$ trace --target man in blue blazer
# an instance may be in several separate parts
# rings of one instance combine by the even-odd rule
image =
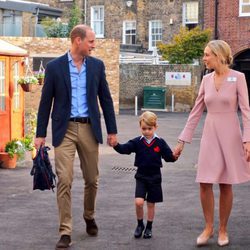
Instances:
[[[55,151],[55,167],[58,178],[57,189],[57,199],[60,225],[59,226],[60,240],[56,243],[56,248],[68,248],[71,244],[72,223],[71,204],[71,189],[73,178],[73,163],[76,151],[79,155],[83,177],[85,183],[84,196],[84,208],[83,217],[86,223],[86,230],[89,235],[95,236],[99,232],[94,218],[96,195],[98,184],[99,171],[98,170],[98,145],[103,142],[102,136],[100,116],[98,101],[102,109],[108,135],[107,142],[110,146],[114,146],[117,140],[116,136],[117,130],[113,103],[106,78],[104,65],[102,61],[90,56],[91,52],[95,47],[95,35],[91,28],[85,25],[77,25],[72,30],[70,35],[71,41],[71,49],[64,55],[51,61],[47,65],[45,75],[45,81],[42,92],[38,113],[36,138],[35,145],[37,149],[45,144],[45,140],[50,113],[52,121],[52,141]]]

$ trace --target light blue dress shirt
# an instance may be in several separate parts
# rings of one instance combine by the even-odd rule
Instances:
[[[68,58],[70,74],[71,84],[72,89],[71,110],[71,117],[88,117],[88,109],[87,100],[86,75],[86,64],[85,60],[81,67],[80,72],[78,70],[74,63],[72,58],[70,52],[68,52]]]

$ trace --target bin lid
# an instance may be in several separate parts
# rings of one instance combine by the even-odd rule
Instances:
[[[166,90],[166,87],[162,86],[144,86],[143,89],[146,90]]]
[[[4,55],[17,56],[26,56],[28,55],[27,51],[23,49],[12,44],[0,39],[0,55]]]

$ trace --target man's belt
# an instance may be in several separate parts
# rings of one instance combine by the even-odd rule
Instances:
[[[69,121],[77,122],[82,123],[90,123],[90,118],[88,117],[72,117],[74,118],[70,118]]]

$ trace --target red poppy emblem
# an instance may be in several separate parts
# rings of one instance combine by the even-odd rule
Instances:
[[[154,149],[155,152],[160,152],[160,150],[159,146],[156,146]]]

